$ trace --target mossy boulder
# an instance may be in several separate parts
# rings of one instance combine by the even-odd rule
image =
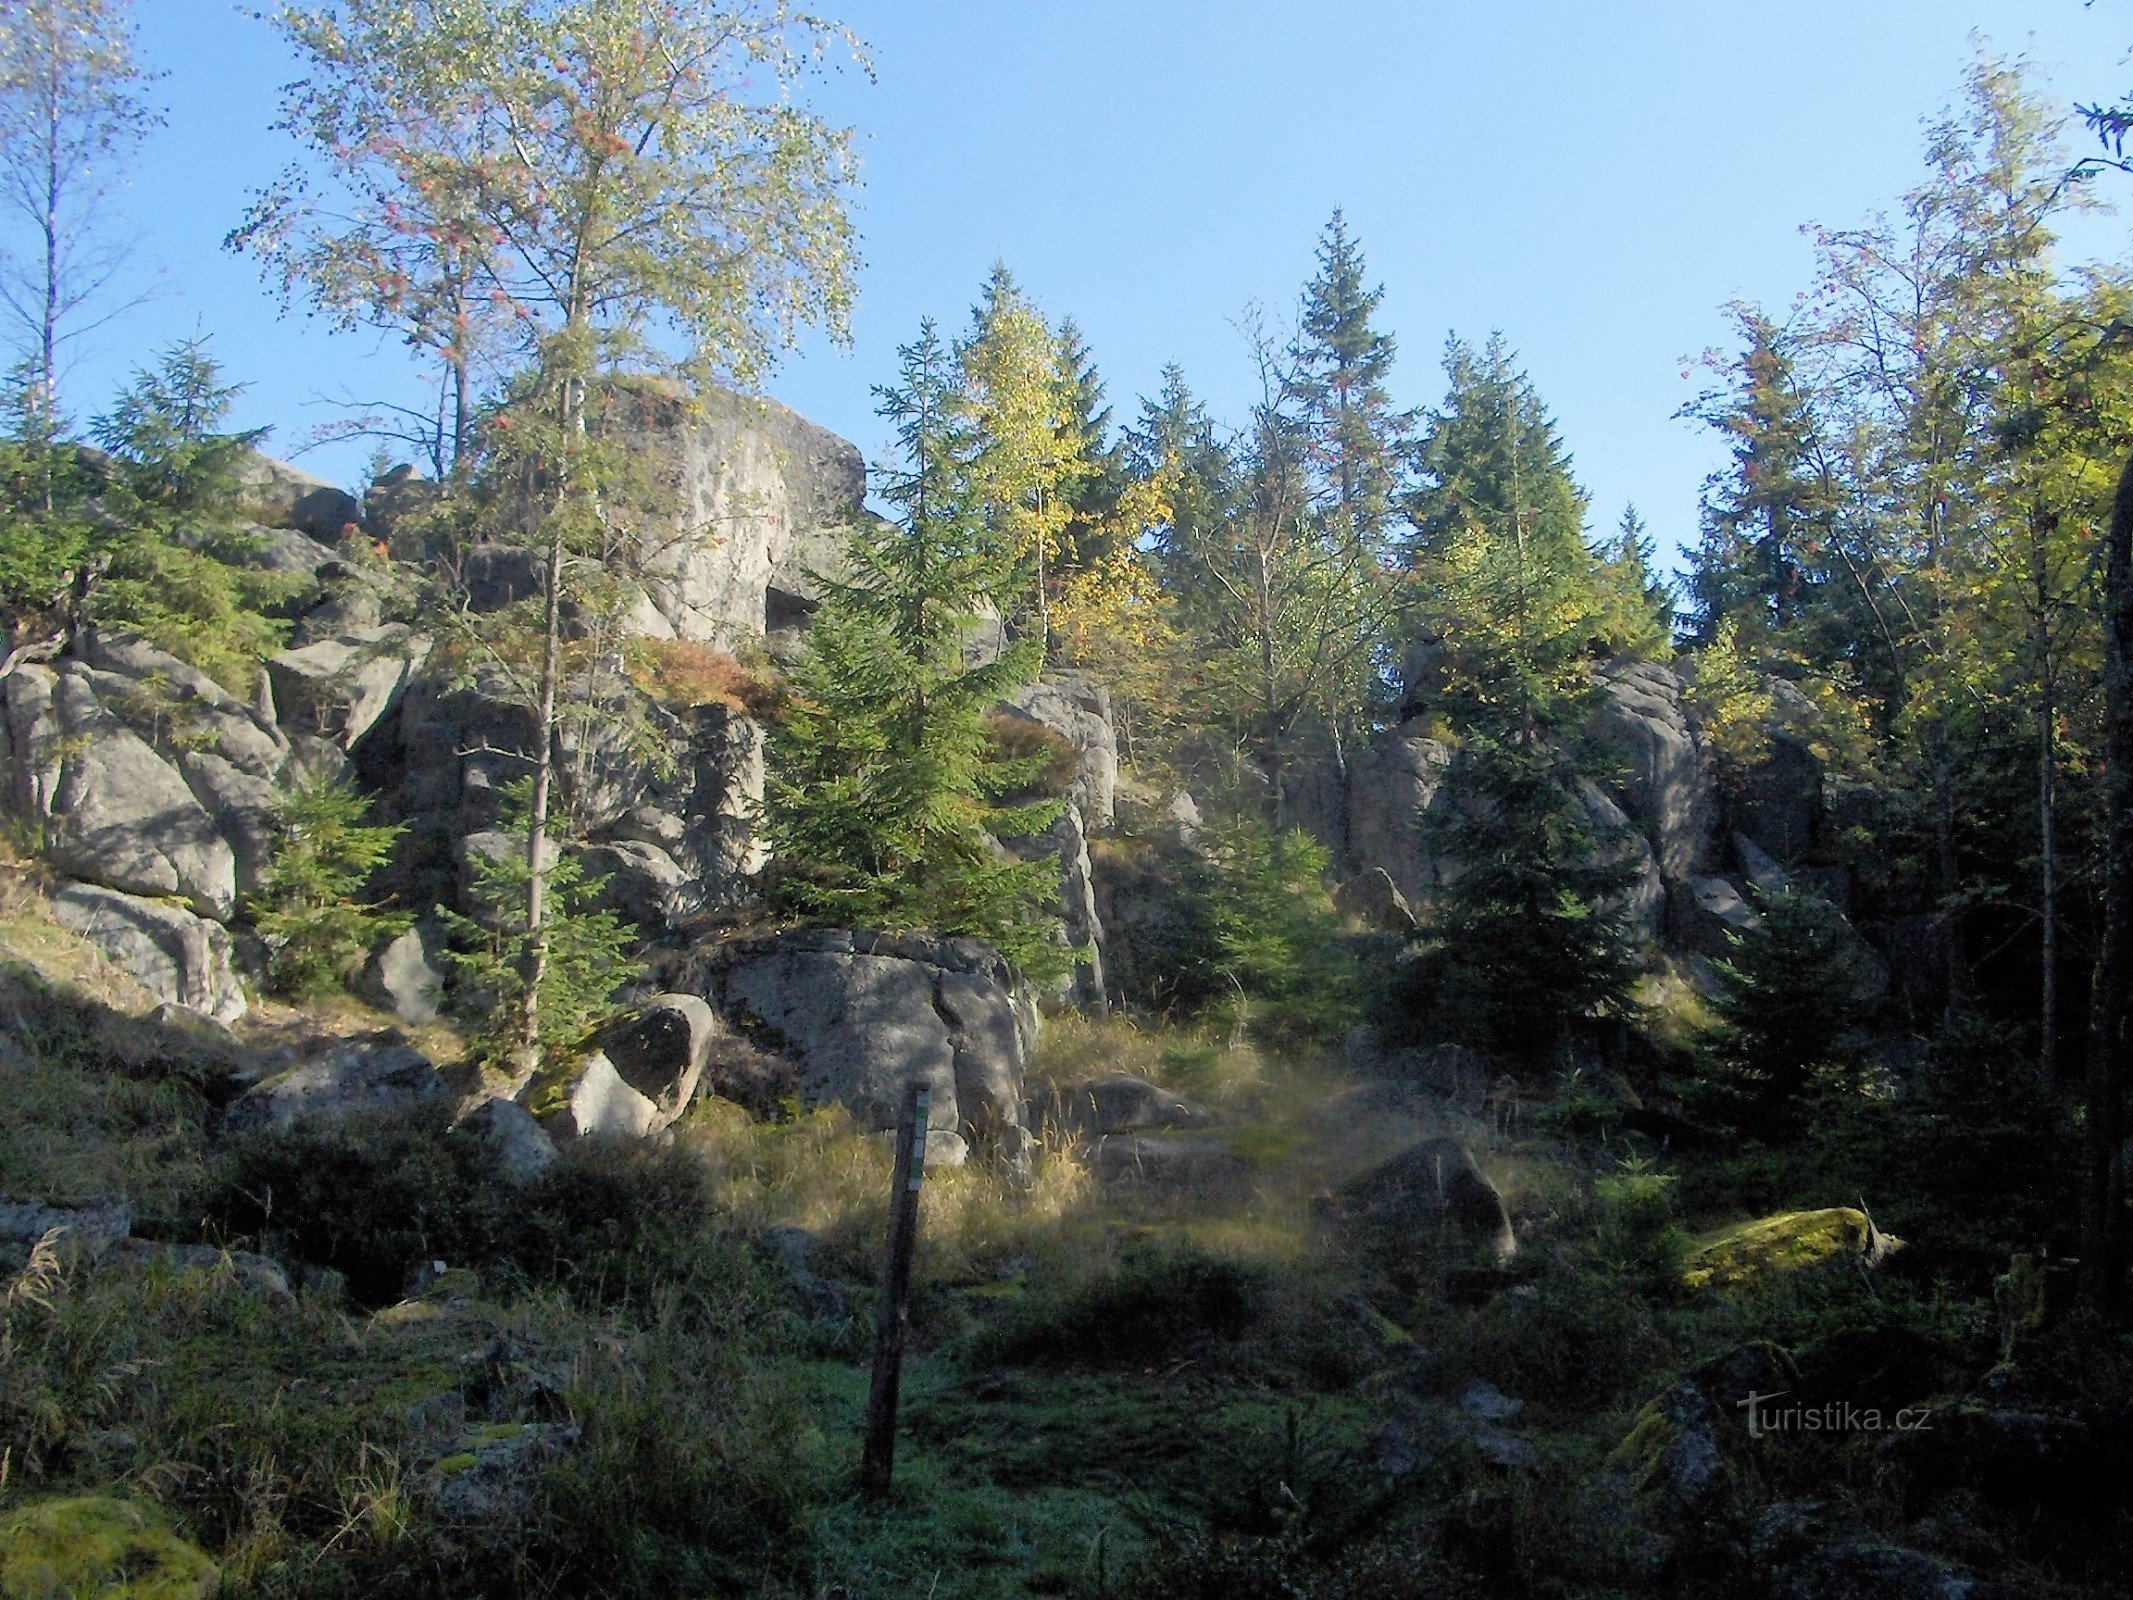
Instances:
[[[1733,1225],[1700,1242],[1687,1254],[1682,1277],[1689,1288],[1736,1289],[1845,1256],[1874,1267],[1902,1247],[1902,1241],[1879,1231],[1865,1212],[1848,1206],[1781,1213]]]
[[[99,1600],[199,1600],[215,1591],[219,1581],[218,1569],[198,1549],[175,1534],[151,1513],[133,1502],[104,1495],[40,1501],[0,1518],[0,1600],[56,1600],[60,1597],[95,1597]]]

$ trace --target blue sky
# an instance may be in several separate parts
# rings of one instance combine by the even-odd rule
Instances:
[[[1253,378],[1236,319],[1252,301],[1282,315],[1310,272],[1315,238],[1336,205],[1362,240],[1401,348],[1393,389],[1405,405],[1437,400],[1444,337],[1506,332],[1556,415],[1603,527],[1632,499],[1665,542],[1693,537],[1697,486],[1716,459],[1715,443],[1672,415],[1694,389],[1683,360],[1724,336],[1722,303],[1739,295],[1781,305],[1805,284],[1811,258],[1801,223],[1847,224],[1893,202],[1917,177],[1920,119],[1953,95],[1977,44],[2032,57],[2062,100],[2110,99],[2133,84],[2133,5],[2072,0],[1332,0],[820,0],[869,43],[876,80],[849,71],[819,87],[816,103],[862,131],[865,261],[850,351],[813,341],[769,382],[769,392],[878,455],[885,438],[870,397],[925,314],[958,326],[993,260],[1004,259],[1048,313],[1080,322],[1123,416],[1174,359],[1220,415],[1240,421]],[[83,351],[65,390],[74,411],[92,412],[147,348],[200,330],[245,393],[238,420],[275,429],[269,448],[291,452],[342,396],[407,397],[411,371],[395,342],[280,316],[252,265],[219,248],[247,201],[294,153],[269,127],[291,63],[271,29],[228,0],[136,0],[143,57],[170,74],[158,88],[170,115],[121,197],[154,298]],[[2094,218],[2070,242],[2086,255],[2121,253],[2127,220]],[[311,469],[352,482],[369,450],[344,444],[303,456]]]

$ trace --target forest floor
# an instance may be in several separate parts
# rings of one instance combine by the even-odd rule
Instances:
[[[1452,1105],[1434,1115],[1471,1144],[1518,1221],[1519,1253],[1499,1269],[1438,1229],[1360,1233],[1332,1221],[1322,1197],[1414,1136],[1402,1119],[1324,1110],[1358,1080],[1333,1060],[1283,1057],[1197,1031],[1066,1018],[1049,1027],[1034,1074],[1041,1085],[1127,1070],[1189,1097],[1213,1115],[1220,1183],[1102,1185],[1080,1146],[1051,1140],[1026,1188],[973,1168],[929,1178],[924,1200],[895,1490],[878,1504],[854,1492],[889,1161],[885,1141],[826,1113],[756,1124],[728,1106],[702,1105],[659,1152],[576,1151],[533,1192],[509,1195],[432,1126],[403,1123],[222,1146],[209,1138],[226,1047],[154,1020],[11,879],[0,891],[0,1196],[72,1203],[124,1192],[137,1238],[229,1247],[200,1258],[141,1249],[0,1270],[0,1517],[56,1495],[112,1495],[152,1508],[219,1565],[226,1595],[1014,1597],[1709,1593],[1734,1594],[1771,1504],[1840,1503],[1866,1540],[1944,1570],[2019,1579],[2032,1594],[2112,1594],[2129,1542],[2125,1498],[2042,1504],[2056,1456],[2030,1489],[1920,1472],[1881,1435],[1767,1434],[1680,1416],[1676,1385],[1750,1350],[1811,1391],[1959,1411],[1994,1380],[2032,1411],[2124,1415],[2126,1341],[2027,1328],[2011,1337],[1991,1280],[2029,1223],[2017,1198],[1933,1234],[1948,1172],[1875,1210],[1911,1246],[1876,1271],[1847,1251],[1692,1291],[1683,1268],[1700,1241],[1765,1214],[1849,1205],[1889,1156],[1855,1127],[1794,1150],[1670,1152],[1624,1128],[1620,1105],[1556,1084],[1509,1130]],[[1683,1485],[1667,1448],[1701,1428],[1720,1446],[1708,1481]],[[383,1021],[338,1005],[306,1025],[344,1033]],[[250,1248],[333,1270],[262,1276]]]

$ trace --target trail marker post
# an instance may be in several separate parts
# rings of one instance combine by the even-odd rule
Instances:
[[[877,1326],[861,1473],[861,1492],[870,1499],[886,1495],[891,1485],[901,1369],[907,1322],[907,1304],[923,1177],[929,1105],[929,1089],[915,1081],[907,1087],[897,1131],[888,1232],[877,1306]]]

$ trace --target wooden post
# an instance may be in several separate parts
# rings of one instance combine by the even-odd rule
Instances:
[[[897,1134],[888,1232],[877,1309],[877,1327],[861,1474],[861,1492],[870,1499],[886,1495],[892,1478],[901,1367],[907,1321],[907,1303],[923,1176],[930,1091],[916,1080],[907,1087]]]

